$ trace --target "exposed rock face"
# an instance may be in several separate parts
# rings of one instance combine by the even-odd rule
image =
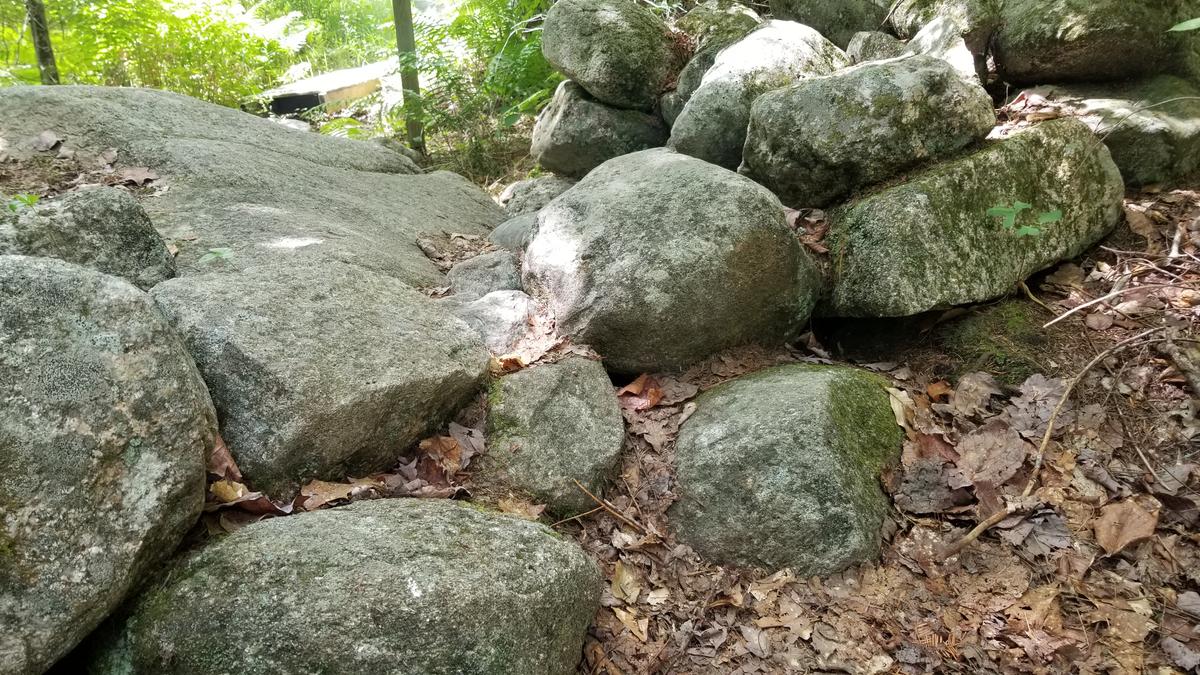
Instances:
[[[1103,138],[1127,185],[1135,186],[1176,181],[1196,172],[1200,167],[1200,88],[1183,78],[1164,75],[1146,80],[1121,83],[1062,85],[1040,87],[1026,91],[1027,97],[1044,99],[1067,113],[1077,116]]]
[[[56,258],[121,277],[144,290],[175,275],[175,264],[172,256],[137,200],[123,190],[104,187],[68,193],[13,213],[0,213],[0,254],[10,254]]]
[[[869,61],[888,59],[897,57],[905,52],[905,44],[890,34],[876,31],[862,31],[854,34],[850,41],[846,51],[852,62],[857,64]]]
[[[961,77],[948,63],[932,57],[921,56],[862,65],[832,76],[807,79],[792,86],[761,95],[753,105],[741,172],[774,191],[785,204],[798,207],[823,207],[860,188],[889,178],[921,161],[946,155],[985,138],[996,122],[991,100],[982,87]]]
[[[833,290],[822,311],[839,316],[905,316],[939,308],[982,301],[1002,296],[1034,272],[1077,255],[1108,233],[1121,217],[1124,186],[1107,149],[1081,121],[1058,120],[1041,124],[961,158],[949,160],[911,177],[905,182],[870,194],[832,212],[827,242],[834,260]],[[1032,205],[1020,213],[1015,229],[1005,228],[1001,218],[987,214],[994,207],[1012,206],[1015,200]],[[1017,227],[1036,225],[1039,216],[1061,210],[1061,220],[1040,226],[1040,234],[1019,236]]]
[[[534,178],[519,181],[508,186],[500,196],[500,202],[509,216],[513,217],[538,211],[554,198],[574,185],[576,181],[563,177],[551,175],[545,175]]]
[[[537,230],[525,253],[525,287],[544,295],[556,317],[559,330],[597,349],[610,369],[626,372],[643,372],[684,367],[721,349],[752,342],[779,344],[794,337],[807,318],[819,285],[813,263],[787,228],[781,204],[768,190],[737,174],[669,150],[655,148],[609,161],[539,212]]]
[[[71,148],[97,152],[115,146],[122,165],[151,167],[171,189],[142,204],[157,230],[180,250],[176,260],[180,276],[230,272],[273,262],[300,265],[334,261],[349,262],[421,286],[444,285],[443,276],[414,242],[422,235],[444,231],[484,235],[504,218],[503,212],[487,194],[461,177],[444,171],[420,176],[410,159],[376,144],[295,132],[254,116],[170,93],[141,89],[64,86],[6,88],[0,99],[0,133],[15,154],[40,133],[51,129]],[[213,263],[209,249],[229,249],[225,256]]]
[[[701,82],[704,75],[713,64],[718,53],[756,28],[761,21],[756,12],[741,4],[717,0],[709,0],[695,7],[679,20],[678,27],[686,32],[696,43],[695,53],[680,73],[674,89],[664,94],[660,101],[660,110],[665,122],[672,125]]]
[[[682,64],[673,36],[664,22],[648,8],[634,0],[560,0],[547,12],[543,30],[543,52],[550,63],[600,101],[616,107],[650,111]]]
[[[446,274],[451,288],[457,295],[481,297],[494,291],[521,290],[520,266],[516,256],[510,251],[495,251],[489,253],[485,253],[457,264]]]
[[[664,145],[667,139],[667,130],[660,117],[634,110],[621,109],[606,105],[594,99],[575,82],[565,81],[559,85],[550,104],[540,113],[532,135],[531,154],[544,168],[567,176],[580,177],[609,159],[631,152]]]
[[[501,355],[510,353],[515,349],[518,343],[529,331],[529,323],[536,309],[536,304],[530,296],[520,290],[502,290],[489,293],[479,298],[452,305],[454,314],[471,326],[478,334],[487,348],[494,354]],[[446,298],[450,301],[456,298]]]
[[[537,219],[536,212],[518,215],[497,226],[489,235],[489,241],[496,245],[511,251],[523,251],[529,240]]]
[[[1159,73],[1171,67],[1182,52],[1185,38],[1167,31],[1176,22],[1200,16],[1200,4],[1192,0],[1165,0],[1161,2],[1129,2],[1125,0],[1006,0],[1001,11],[1002,21],[993,41],[996,64],[1002,77],[1011,82],[1036,84],[1047,81],[1115,80]]]
[[[679,537],[710,561],[770,569],[790,567],[802,576],[830,574],[877,557],[888,501],[879,484],[881,469],[899,455],[902,435],[890,407],[885,381],[871,374],[847,367],[788,365],[764,370],[715,387],[696,399],[696,411],[682,426],[675,449],[680,498],[671,508],[670,519]]]
[[[559,362],[532,367],[503,377],[493,384],[489,394],[488,453],[477,461],[476,483],[510,489],[547,505],[551,511],[567,516],[593,509],[596,504],[574,484],[576,479],[596,495],[601,493],[605,482],[618,462],[624,438],[624,425],[612,384],[600,363],[581,357],[571,357]]]
[[[135,584],[173,550],[198,517],[204,500],[206,455],[213,448],[216,421],[206,390],[184,347],[160,315],[150,297],[123,280],[59,260],[0,255],[0,466],[0,638],[0,673],[42,673],[75,645],[117,607]]]
[[[564,675],[575,672],[587,627],[598,607],[600,577],[597,567],[580,548],[542,525],[446,500],[391,499],[360,502],[344,507],[263,521],[221,538],[178,562],[97,637],[90,667],[96,672],[201,674],[227,672],[286,673],[346,672],[497,673]]]
[[[801,78],[829,74],[850,64],[849,59],[842,51],[811,28],[794,22],[768,21],[745,37],[719,53],[696,90],[673,124],[668,145],[678,151],[734,171],[740,164],[752,102],[761,94],[793,83]]]
[[[770,0],[771,14],[781,19],[792,20],[812,27],[840,47],[845,48],[855,33],[862,31],[878,30],[887,23],[888,3],[871,0]]]
[[[183,338],[205,378],[219,414],[222,433],[249,484],[276,497],[289,497],[303,481],[363,475],[390,467],[412,445],[459,408],[482,384],[489,356],[476,335],[441,306],[397,280],[351,266],[330,264],[314,267],[276,266],[252,269],[236,275],[213,275],[168,281],[154,288],[153,296]]]

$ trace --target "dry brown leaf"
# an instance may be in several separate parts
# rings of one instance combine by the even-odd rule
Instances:
[[[1111,316],[1102,312],[1093,312],[1086,316],[1084,322],[1087,327],[1093,330],[1100,331],[1106,330],[1114,325],[1114,318]]]
[[[436,462],[447,477],[452,476],[463,468],[462,457],[463,453],[461,447],[456,439],[450,436],[436,436],[422,440],[419,444],[420,451]]]
[[[645,642],[648,637],[649,620],[645,618],[639,619],[634,611],[614,607],[611,609],[613,613],[622,624],[641,642]]]
[[[636,604],[642,588],[636,569],[632,566],[619,561],[615,565],[611,583],[611,591],[613,596],[628,604]]]
[[[122,182],[129,183],[136,186],[142,186],[148,183],[159,179],[159,175],[154,171],[146,167],[126,167],[117,172],[117,178]]]
[[[514,497],[508,497],[499,499],[498,504],[500,511],[523,518],[530,520],[538,520],[544,512],[546,508],[546,504],[534,504],[528,501]]]
[[[243,477],[227,445],[218,433],[215,438],[215,445],[208,459],[207,468],[208,473],[223,479],[240,482]]]
[[[1143,541],[1153,535],[1158,521],[1158,509],[1149,510],[1140,505],[1136,499],[1129,499],[1109,504],[1102,509],[1100,516],[1093,525],[1097,542],[1108,555],[1112,555],[1133,544]]]

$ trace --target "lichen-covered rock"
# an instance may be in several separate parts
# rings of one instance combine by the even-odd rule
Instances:
[[[897,57],[903,54],[905,50],[905,44],[890,34],[877,31],[861,31],[854,34],[846,48],[846,52],[851,61],[856,64],[871,61],[888,59]]]
[[[1007,294],[1022,279],[1057,262],[1077,255],[1108,233],[1121,217],[1124,186],[1107,149],[1083,123],[1071,119],[1043,123],[960,158],[949,160],[908,178],[905,182],[874,192],[833,211],[826,241],[834,261],[832,293],[821,310],[826,314],[861,317],[907,316],[934,309],[989,300]],[[1010,229],[988,210],[1013,207],[1017,201],[1028,204]],[[1021,227],[1038,227],[1039,233],[1019,232]],[[1039,217],[1048,217],[1052,222],[1038,226]]]
[[[102,187],[68,193],[6,215],[0,213],[0,254],[52,257],[121,277],[144,290],[175,275],[174,259],[143,209],[129,193],[115,188]]]
[[[905,55],[922,55],[937,58],[949,64],[964,78],[977,84],[985,82],[988,74],[986,56],[982,53],[973,52],[968,45],[960,27],[955,21],[947,17],[939,17],[926,24],[909,42],[904,50]]]
[[[899,455],[902,435],[891,409],[884,379],[853,368],[793,364],[771,368],[715,387],[696,398],[696,412],[682,425],[675,448],[679,499],[670,510],[670,520],[679,538],[712,562],[776,569],[790,567],[802,576],[830,574],[877,557],[888,501],[880,486],[881,469]]]
[[[454,314],[471,326],[478,334],[489,351],[498,355],[508,354],[514,350],[520,340],[529,332],[530,322],[537,305],[530,296],[520,290],[502,290],[489,293],[481,297],[464,302],[455,302],[457,296],[445,299],[451,303]]]
[[[772,14],[781,19],[792,20],[812,27],[840,47],[845,48],[856,32],[878,30],[887,24],[888,8],[889,2],[873,0],[769,0]]]
[[[1122,83],[1061,85],[1040,87],[1024,92],[1028,99],[1048,103],[1088,124],[1106,143],[1127,185],[1136,186],[1176,181],[1195,173],[1200,167],[1200,87],[1185,79],[1164,75],[1149,79]]]
[[[660,98],[660,112],[668,125],[673,124],[677,117],[700,84],[704,75],[713,64],[719,52],[743,37],[758,26],[762,20],[753,10],[740,4],[723,0],[708,0],[692,9],[678,21],[677,27],[687,33],[696,43],[696,49],[692,57],[678,75],[674,89],[667,92]]]
[[[551,511],[564,516],[574,515],[593,508],[596,504],[575,485],[575,479],[595,494],[601,494],[605,482],[618,462],[624,439],[623,421],[611,381],[599,362],[576,356],[555,363],[536,366],[502,377],[493,384],[490,392],[487,428],[488,453],[476,461],[474,480],[477,484],[509,489],[548,506]]]
[[[906,40],[911,39],[930,23],[939,18],[950,19],[959,29],[960,33],[973,53],[982,54],[987,51],[990,38],[1001,22],[1000,10],[1003,0],[899,0],[892,9],[891,20],[892,27],[899,37]]]
[[[0,256],[0,468],[0,657],[0,673],[43,673],[103,620],[138,582],[172,551],[199,516],[204,499],[206,458],[214,444],[217,422],[204,386],[181,342],[157,311],[151,298],[124,280],[59,260],[18,256]]]
[[[531,154],[544,168],[567,176],[580,177],[609,159],[640,150],[664,145],[667,139],[667,130],[660,117],[635,110],[619,109],[595,100],[577,84],[571,81],[565,81],[559,85],[551,102],[539,115],[532,134]]]
[[[645,372],[684,367],[722,349],[748,343],[780,344],[796,336],[807,319],[819,285],[814,264],[788,229],[781,203],[768,190],[737,174],[664,148],[627,155],[607,162],[539,212],[537,228],[524,258],[526,288],[545,297],[556,318],[559,330],[596,349],[610,369],[625,372]]]
[[[454,265],[448,273],[447,278],[454,293],[465,296],[481,297],[495,291],[521,290],[520,266],[516,256],[511,251],[495,251],[482,254]]]
[[[774,191],[785,204],[798,207],[824,207],[864,186],[884,181],[918,162],[944,156],[985,138],[996,122],[991,99],[980,85],[964,79],[946,62],[926,55],[861,65],[831,76],[812,78],[760,96],[753,105],[741,172]]]
[[[374,143],[295,132],[255,116],[168,92],[144,89],[79,86],[5,88],[0,100],[0,136],[9,142],[8,153],[20,156],[30,141],[46,130],[57,134],[68,149],[98,153],[116,147],[119,166],[148,167],[161,176],[157,184],[170,186],[142,204],[158,232],[179,250],[175,260],[180,276],[236,272],[250,267],[277,263],[303,266],[327,262],[349,262],[419,286],[444,286],[444,276],[415,243],[423,235],[445,231],[484,235],[504,219],[504,212],[485,192],[460,176],[442,171],[424,174],[406,157]]]
[[[489,356],[474,331],[432,300],[395,279],[348,265],[329,264],[316,267],[275,266],[251,269],[235,275],[211,275],[167,281],[153,289],[153,296],[187,345],[207,383],[220,417],[222,433],[250,486],[278,497],[290,497],[301,482],[311,479],[337,479],[387,469],[414,443],[446,420],[482,386]]]
[[[388,499],[357,502],[349,506],[263,521],[216,540],[177,562],[92,640],[90,671],[107,673],[203,675],[209,673],[372,673],[407,672],[449,675],[460,673],[519,673],[533,675],[574,674],[588,625],[598,607],[600,579],[598,568],[577,545],[539,524],[447,500]]]
[[[507,186],[498,199],[508,215],[513,217],[538,211],[554,198],[574,185],[576,181],[568,178],[551,175],[544,175],[538,177],[519,181]]]
[[[672,126],[668,145],[677,151],[735,171],[741,161],[752,102],[761,94],[793,83],[801,78],[829,74],[851,63],[842,51],[811,28],[794,22],[772,20],[720,52]]]
[[[676,42],[666,24],[650,9],[634,0],[559,0],[547,13],[543,26],[542,49],[548,61],[598,100],[616,107],[649,111],[682,65]]]
[[[530,212],[513,217],[497,226],[489,235],[489,241],[496,245],[511,251],[523,251],[529,240],[537,219],[536,212]]]
[[[1167,29],[1180,21],[1200,16],[1200,3],[1195,0],[1163,0],[1159,2],[1131,2],[1127,0],[1006,0],[1001,11],[1002,20],[992,42],[996,64],[1002,77],[1011,82],[1028,83],[1103,80],[1116,80],[1160,73],[1178,64],[1187,38]]]

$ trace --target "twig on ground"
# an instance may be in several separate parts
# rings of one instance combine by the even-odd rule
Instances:
[[[550,527],[554,527],[562,524],[580,519],[600,511],[604,510],[604,506],[598,506],[598,507],[582,513],[560,520],[551,524]]]
[[[946,560],[961,552],[964,548],[974,541],[985,531],[1011,516],[1031,509],[1029,504],[1024,504],[1023,500],[1009,503],[1005,509],[996,512],[980,523],[965,536],[946,547],[943,552],[943,560]]]
[[[1029,299],[1049,312],[1053,315],[1057,315],[1057,312],[1050,307],[1044,302],[1035,296],[1024,280],[1019,283],[1020,288]]]
[[[620,513],[612,504],[598,497],[591,492],[576,479],[572,479],[579,489],[595,502],[604,510],[622,522],[632,527],[639,532],[644,535],[649,533],[645,527],[639,524]]]
[[[1102,303],[1126,293],[1138,290],[1145,290],[1159,288],[1177,288],[1180,286],[1173,284],[1146,284],[1137,286],[1129,286],[1112,292],[1104,296],[1080,305],[1058,316],[1054,319],[1043,325],[1043,328],[1047,328],[1059,322],[1072,315],[1092,306]]]

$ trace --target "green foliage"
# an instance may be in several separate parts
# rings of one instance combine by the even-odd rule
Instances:
[[[222,247],[223,248],[211,248],[203,255],[199,259],[199,264],[207,265],[216,262],[223,262],[233,257],[233,253],[231,249]]]
[[[1185,21],[1178,24],[1169,29],[1172,32],[1178,32],[1191,31],[1200,29],[1200,18],[1197,18]]]
[[[35,194],[28,194],[22,193],[14,196],[6,201],[7,209],[11,212],[16,213],[26,208],[29,208],[37,204],[39,200],[39,196]]]
[[[390,0],[263,0],[254,7],[255,14],[265,20],[281,20],[295,13],[310,31],[298,57],[315,73],[358,66],[388,58],[395,53],[395,36]]]
[[[1036,219],[1036,226],[1030,225],[1022,225],[1017,228],[1018,220],[1022,212],[1032,209],[1033,205],[1019,201],[1015,201],[1007,205],[1002,203],[989,209],[987,215],[1001,219],[1004,229],[1012,231],[1015,236],[1019,238],[1027,236],[1037,236],[1041,234],[1041,227],[1061,221],[1063,215],[1061,209],[1056,209],[1039,213]]]

